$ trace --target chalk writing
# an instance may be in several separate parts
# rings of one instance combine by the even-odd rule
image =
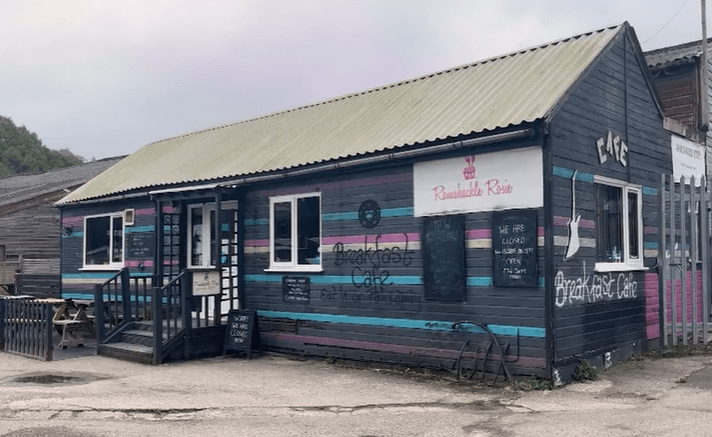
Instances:
[[[395,305],[403,307],[407,304],[416,304],[419,310],[423,297],[412,290],[389,289],[388,291],[374,289],[364,292],[359,290],[355,291],[351,291],[345,290],[343,286],[338,286],[331,286],[330,288],[321,290],[320,297],[322,301],[352,304],[359,303]]]
[[[346,249],[341,241],[334,245],[335,262],[336,266],[349,265],[353,266],[351,273],[352,282],[355,287],[382,291],[385,286],[393,285],[390,279],[390,272],[384,268],[391,265],[399,265],[408,266],[412,264],[414,251],[408,248],[408,235],[404,233],[404,245],[384,249],[379,245],[382,235],[377,235],[373,243],[368,243],[368,237],[364,236],[363,246],[358,249]]]
[[[614,300],[632,299],[637,298],[638,283],[634,280],[632,273],[596,273],[591,275],[586,272],[586,266],[584,261],[582,268],[582,275],[577,278],[567,279],[562,271],[558,271],[555,277],[554,284],[556,298],[555,305],[560,308],[567,306]]]

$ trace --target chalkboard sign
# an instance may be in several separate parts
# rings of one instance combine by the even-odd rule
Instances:
[[[448,216],[424,217],[422,241],[422,247],[424,259],[424,274],[425,298],[431,300],[454,301],[466,301],[465,245],[464,230],[464,215],[450,215]]]
[[[261,351],[261,346],[258,322],[255,310],[231,310],[228,315],[225,338],[224,354],[230,352],[241,353],[245,353],[249,360],[252,349],[257,349]]]
[[[283,302],[304,303],[309,303],[310,299],[310,279],[307,277],[285,277],[283,279]]]
[[[493,284],[498,287],[538,287],[537,249],[538,245],[537,210],[515,210],[513,211],[495,212],[492,216],[492,228],[491,232],[492,244],[493,274]]]
[[[131,232],[126,234],[127,243],[127,259],[144,259],[153,260],[155,249],[154,234],[153,232]]]

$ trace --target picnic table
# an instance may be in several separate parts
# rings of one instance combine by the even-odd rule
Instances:
[[[78,339],[78,347],[83,347],[83,335],[80,339],[77,334],[83,331],[87,331],[92,337],[96,337],[96,334],[93,321],[86,312],[90,308],[93,303],[92,301],[54,298],[48,298],[44,299],[37,299],[38,302],[48,303],[54,305],[56,309],[52,319],[53,324],[62,335],[58,348],[65,349],[70,345],[70,339]]]

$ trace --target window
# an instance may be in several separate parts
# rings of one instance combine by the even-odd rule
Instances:
[[[277,270],[308,270],[321,271],[321,219],[320,194],[315,193],[290,196],[282,196],[270,198],[270,269]]]
[[[123,213],[90,217],[85,217],[84,246],[84,267],[89,268],[96,267],[123,268],[124,238]]]
[[[596,231],[597,260],[596,271],[610,271],[643,269],[642,230],[642,206],[641,187],[630,185],[620,181],[597,176],[593,179],[596,184],[596,206],[597,210]]]
[[[214,228],[216,213],[215,204],[202,204],[190,206],[188,210],[189,220],[188,226],[190,231],[188,241],[188,266],[192,268],[207,268],[216,266],[215,257],[216,239]],[[229,220],[237,206],[236,202],[226,202],[221,205],[222,220],[220,225],[221,231],[221,246],[227,245],[231,235],[229,227],[235,220]]]

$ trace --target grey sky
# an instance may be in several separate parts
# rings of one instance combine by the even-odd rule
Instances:
[[[701,39],[700,0],[470,0],[349,0],[289,0],[277,1],[219,0],[75,0],[2,0],[2,22],[0,29],[0,114],[37,133],[48,148],[67,149],[86,158],[100,158],[131,153],[147,143],[220,124],[238,121],[413,77],[627,21],[634,27],[644,50]],[[664,27],[679,10],[677,17]]]

